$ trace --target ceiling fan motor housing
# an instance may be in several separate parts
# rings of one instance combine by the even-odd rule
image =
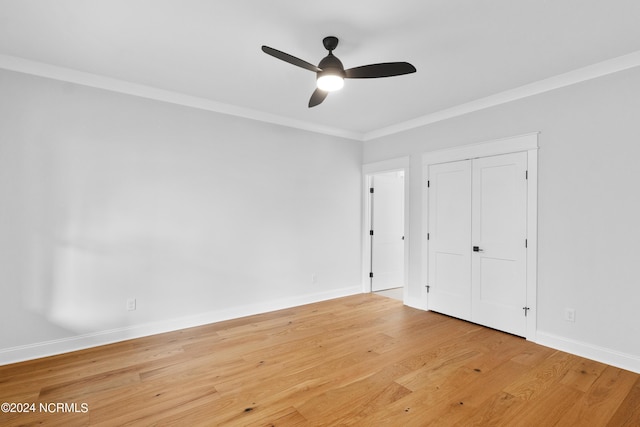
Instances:
[[[341,61],[330,52],[329,51],[329,55],[322,59],[318,65],[318,66],[322,71],[318,72],[317,75],[318,78],[324,75],[330,74],[333,75],[337,75],[345,79],[345,75],[344,67]]]

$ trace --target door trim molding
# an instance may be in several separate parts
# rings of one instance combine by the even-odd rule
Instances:
[[[465,145],[423,153],[422,159],[423,168],[426,165],[456,161],[503,154],[534,150],[538,150],[538,138],[539,132],[535,132],[526,134]]]
[[[361,258],[362,270],[362,293],[368,293],[372,291],[369,275],[369,265],[371,249],[369,230],[371,225],[370,222],[369,190],[371,182],[371,177],[376,174],[397,171],[404,171],[404,269],[403,300],[405,304],[408,298],[409,268],[409,244],[410,240],[409,225],[410,218],[409,214],[410,200],[409,190],[410,188],[410,156],[406,156],[372,163],[364,164],[362,168],[362,229],[361,233],[362,239],[362,254]]]
[[[428,226],[428,204],[427,181],[429,177],[429,165],[519,152],[527,152],[527,168],[528,172],[527,189],[527,304],[529,308],[526,325],[526,340],[536,341],[537,329],[537,213],[538,190],[537,186],[538,174],[538,132],[531,133],[459,146],[451,148],[422,153],[422,228],[421,245],[422,249],[421,296],[421,308],[428,311],[428,295],[426,289],[428,282],[428,242],[427,238]]]

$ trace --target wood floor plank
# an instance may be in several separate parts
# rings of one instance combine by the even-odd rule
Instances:
[[[467,419],[476,416],[477,413],[483,412],[484,408],[494,404],[496,397],[502,396],[502,391],[512,382],[514,378],[522,375],[522,367],[514,362],[508,361],[489,370],[473,371],[475,375],[470,377],[466,386],[459,389],[456,394],[451,397],[450,401],[452,405],[464,406],[464,410],[468,411],[463,419]],[[450,420],[456,424],[461,418],[454,417]]]
[[[534,395],[525,403],[518,405],[514,405],[508,412],[508,417],[504,417],[508,420],[508,426],[520,427],[557,425],[577,426],[600,425],[598,424],[558,424],[558,420],[583,396],[583,393],[577,390],[559,383],[552,387],[549,387],[542,393]]]
[[[611,419],[617,410],[619,406],[630,393],[634,385],[637,381],[637,375],[627,371],[609,366],[604,369],[602,373],[596,380],[590,388],[584,392],[582,398],[576,401],[569,411],[564,414],[561,419],[561,423],[568,425],[584,425],[591,423],[594,425],[606,425]],[[618,401],[618,405],[611,404]]]
[[[412,309],[395,300],[371,294],[362,294],[118,343],[12,365],[0,366],[0,401],[42,404],[54,402],[88,404],[87,413],[54,412],[0,413],[0,425],[93,426],[157,425],[176,426],[312,426],[333,425],[356,426],[528,426],[537,425],[640,426],[640,375],[541,346],[507,334],[439,314]]]
[[[491,396],[489,399],[485,400],[480,408],[476,408],[468,417],[458,420],[448,425],[458,427],[485,426],[509,426],[515,417],[516,408],[524,406],[524,402],[514,396],[504,392],[500,392]]]
[[[531,368],[528,374],[517,379],[504,389],[504,391],[521,399],[526,400],[531,400],[543,395],[563,378],[572,362],[578,357],[565,353],[556,351],[547,358]]]
[[[584,392],[588,391],[596,380],[600,377],[602,373],[607,366],[605,364],[581,358],[577,358],[574,364],[565,375],[560,382],[563,384],[570,386]]]
[[[624,426],[640,426],[640,378],[639,378],[632,389],[618,408],[614,415],[609,421],[607,425],[609,427]]]
[[[363,377],[344,380],[341,386],[334,387],[309,399],[297,406],[300,413],[308,420],[316,424],[333,417],[335,413],[348,414],[356,407],[360,412],[370,402],[376,399],[380,394],[393,390],[395,396],[399,395],[403,396],[412,392],[406,388],[395,383],[394,379],[407,372],[407,368],[399,365],[392,365],[384,368],[374,374]]]

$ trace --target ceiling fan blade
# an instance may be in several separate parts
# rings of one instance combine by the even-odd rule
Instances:
[[[284,61],[297,66],[314,72],[323,71],[315,65],[312,64],[293,56],[267,46],[262,45],[262,51],[267,54]]]
[[[328,94],[328,93],[329,92],[318,89],[316,89],[313,93],[309,101],[309,108],[311,108],[318,105],[324,101]]]
[[[346,78],[375,78],[397,76],[416,72],[416,68],[408,62],[391,62],[389,63],[382,63],[366,65],[345,70]]]

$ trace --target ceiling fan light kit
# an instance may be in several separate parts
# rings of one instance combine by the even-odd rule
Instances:
[[[326,74],[321,75],[319,74],[317,78],[317,88],[324,91],[330,92],[339,90],[344,87],[344,77],[334,74],[322,72]]]
[[[344,85],[344,78],[372,78],[389,77],[413,73],[416,72],[416,68],[408,62],[394,62],[373,64],[356,67],[345,70],[341,61],[336,57],[332,53],[338,45],[338,38],[333,36],[323,38],[323,45],[329,52],[327,56],[321,60],[317,66],[288,54],[266,46],[262,45],[262,51],[276,58],[310,71],[317,72],[316,80],[317,88],[312,95],[309,102],[309,108],[316,106],[323,102],[329,92],[340,90]]]

